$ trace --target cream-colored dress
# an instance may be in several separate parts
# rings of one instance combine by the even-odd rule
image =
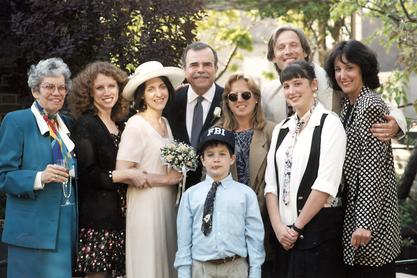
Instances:
[[[176,186],[155,186],[149,189],[138,189],[129,185],[127,192],[126,246],[126,270],[127,278],[173,278],[178,276],[173,266],[177,247],[176,242],[176,216],[177,210],[175,205],[176,191]],[[160,148],[173,139],[170,127],[166,119],[164,118],[168,133],[168,137],[162,137],[141,115],[134,115],[128,121],[120,142],[117,160],[122,160],[136,162],[139,168],[153,174],[167,174],[167,168],[160,160]]]

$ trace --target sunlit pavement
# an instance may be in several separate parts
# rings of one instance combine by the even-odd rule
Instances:
[[[413,278],[417,277],[417,276],[408,274],[400,273],[396,273],[396,278],[410,278],[415,277]]]

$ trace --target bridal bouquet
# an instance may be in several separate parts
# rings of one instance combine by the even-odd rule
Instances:
[[[176,202],[177,206],[179,204],[180,198],[184,191],[185,187],[186,179],[186,175],[188,171],[192,171],[196,170],[198,163],[198,157],[193,147],[182,142],[173,141],[161,148],[161,160],[167,165],[177,171],[182,172],[183,178],[182,182],[180,182],[178,186],[178,190]]]

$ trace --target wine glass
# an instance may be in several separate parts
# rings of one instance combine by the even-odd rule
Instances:
[[[72,204],[70,201],[71,193],[72,189],[71,182],[71,175],[69,175],[69,177],[66,181],[62,183],[62,188],[64,199],[64,203],[60,206],[67,206]],[[57,165],[64,168],[69,172],[69,166],[66,160],[64,159],[57,159],[55,163]]]

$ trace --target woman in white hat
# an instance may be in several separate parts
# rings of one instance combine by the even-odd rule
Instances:
[[[116,169],[138,168],[142,170],[143,183],[140,187],[129,186],[127,193],[126,246],[126,273],[128,278],[136,277],[155,278],[169,278],[176,277],[176,273],[173,267],[176,249],[176,211],[175,206],[176,186],[183,176],[174,170],[168,170],[160,158],[160,148],[174,139],[167,120],[162,116],[162,112],[167,103],[173,96],[175,87],[179,85],[184,79],[184,73],[182,69],[174,67],[164,67],[160,62],[150,61],[140,65],[129,79],[123,91],[123,96],[127,99],[134,102],[135,108],[138,112],[129,119],[122,135],[117,157]]]

